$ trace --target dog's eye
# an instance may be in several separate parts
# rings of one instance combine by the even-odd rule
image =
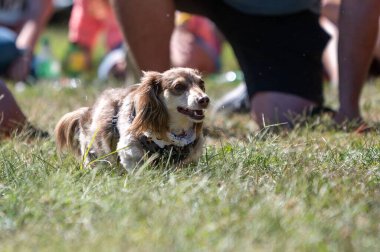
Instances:
[[[184,92],[187,88],[187,86],[186,85],[182,83],[179,83],[175,85],[174,89],[178,92]]]
[[[200,80],[198,85],[199,85],[200,88],[204,91],[205,91],[205,84],[203,80]]]

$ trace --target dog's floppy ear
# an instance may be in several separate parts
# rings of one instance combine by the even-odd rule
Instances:
[[[148,72],[143,72],[144,76],[142,77],[140,86],[137,88],[136,93],[135,104],[136,116],[133,121],[130,127],[130,133],[135,135],[139,135],[146,131],[150,131],[158,134],[161,138],[166,139],[166,133],[168,130],[168,124],[169,116],[165,104],[160,100],[159,95],[163,91],[162,86],[162,75],[158,72],[150,71]]]

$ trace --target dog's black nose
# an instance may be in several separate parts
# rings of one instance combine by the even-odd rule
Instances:
[[[208,96],[204,96],[200,98],[199,97],[197,101],[199,105],[203,108],[206,108],[208,105],[210,101],[210,100]]]

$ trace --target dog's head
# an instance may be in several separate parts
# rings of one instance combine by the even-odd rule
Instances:
[[[189,122],[194,123],[201,124],[205,117],[204,111],[208,107],[210,99],[205,92],[205,84],[197,70],[187,68],[173,68],[163,73],[153,72],[145,72],[140,85],[136,90],[136,102],[135,106],[136,112],[136,117],[131,126],[132,132],[139,133],[149,130],[159,134],[164,137],[174,123],[176,128],[181,125],[189,125]]]

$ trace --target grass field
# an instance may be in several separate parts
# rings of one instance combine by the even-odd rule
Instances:
[[[221,116],[209,116],[205,126],[213,133],[208,136],[203,156],[199,162],[179,170],[147,167],[132,174],[120,174],[115,167],[99,166],[89,170],[80,170],[80,164],[69,153],[58,157],[53,138],[34,142],[24,142],[17,139],[0,142],[0,251],[380,251],[380,138],[377,131],[362,135],[334,130],[328,118],[315,118],[296,126],[293,131],[272,134],[265,130],[259,132],[247,115]],[[18,93],[11,87],[20,104],[32,122],[52,133],[56,123],[63,114],[78,107],[91,104],[96,96],[107,86],[99,83],[86,82],[76,89],[63,88],[58,89],[49,82],[41,82]],[[365,119],[372,123],[380,120],[380,82],[375,82],[366,86],[363,96],[362,109]],[[232,84],[216,84],[209,78],[207,87],[214,101],[225,91],[231,88]],[[336,89],[326,86],[327,105],[337,108]],[[52,36],[59,41],[62,34]],[[54,47],[61,48],[65,46],[53,43]],[[54,30],[49,30],[49,34],[54,34]]]

